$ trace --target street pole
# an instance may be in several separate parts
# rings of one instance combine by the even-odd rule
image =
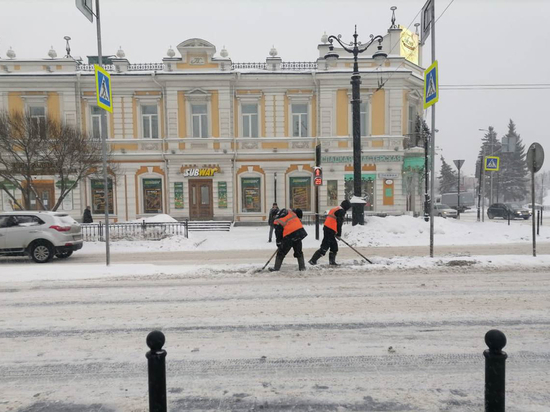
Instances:
[[[360,86],[361,82],[358,67],[358,57],[357,48],[354,48],[354,71],[351,79],[352,91],[352,110],[353,132],[353,158],[354,180],[354,193],[355,201],[358,201],[362,196],[361,163],[361,145],[360,122]],[[364,225],[364,203],[362,202],[352,204],[352,225]],[[355,43],[357,43],[357,34],[355,31],[354,35]]]
[[[483,174],[482,195],[482,213],[481,218],[483,223],[484,222],[485,210],[485,183],[484,181],[486,177],[485,171]],[[484,162],[482,163],[485,163],[485,158],[484,156]]]
[[[432,136],[431,141],[431,148],[430,153],[431,167],[430,198],[430,257],[434,257],[434,210],[433,206],[435,190],[435,160],[435,115],[436,111],[435,109],[436,105],[434,103],[431,107],[431,132]],[[431,21],[431,51],[432,65],[435,61],[435,16],[431,16],[432,20]]]
[[[315,237],[318,241],[320,237],[320,233],[319,202],[319,185],[315,184]],[[321,167],[321,144],[317,144],[316,147],[315,163],[316,167]]]
[[[429,220],[429,200],[428,202],[429,194],[429,177],[428,166],[429,162],[428,161],[429,139],[429,135],[426,135],[424,141],[424,183],[425,188],[424,203],[424,219],[427,223]]]
[[[458,203],[457,210],[457,215],[460,220],[460,170],[462,169],[458,168],[458,184],[457,189],[458,187],[458,200],[457,198]]]
[[[478,189],[478,193],[477,214],[477,221],[480,222],[481,218],[480,213],[481,201],[481,197],[482,177],[482,169],[484,161],[484,156],[481,156],[480,159],[479,168]]]
[[[531,218],[532,222],[532,228],[533,250],[533,256],[536,257],[536,236],[535,213],[535,163],[536,155],[535,157],[536,148],[533,146],[531,146],[533,153],[532,160],[533,158],[533,164],[529,166],[531,170],[531,202],[532,214]]]
[[[110,266],[110,249],[109,226],[109,189],[108,180],[107,157],[107,149],[106,134],[103,132],[102,141],[102,153],[103,163],[104,185],[104,196],[105,228],[106,261],[106,265]],[[96,21],[97,33],[98,55],[98,65],[102,68],[102,50],[101,37],[100,14],[100,9],[99,0],[96,0]]]

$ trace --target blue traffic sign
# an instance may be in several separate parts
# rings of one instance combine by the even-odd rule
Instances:
[[[98,106],[112,113],[112,98],[111,81],[109,73],[102,68],[98,65],[95,65],[95,72],[96,90],[97,102]]]
[[[486,156],[485,159],[485,165],[484,167],[486,171],[499,171],[499,164],[500,158],[495,156]]]
[[[430,67],[425,70],[424,75],[424,110],[437,102],[439,97],[439,92],[438,69],[438,64],[437,59]]]

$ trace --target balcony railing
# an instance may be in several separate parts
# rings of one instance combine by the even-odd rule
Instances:
[[[280,70],[285,71],[302,71],[317,70],[318,66],[317,62],[282,62],[280,66]],[[157,70],[160,71],[165,70],[166,67],[164,63],[136,63],[132,64],[128,64],[127,69],[129,71],[153,71]],[[231,63],[231,70],[247,69],[264,70],[270,69],[271,65],[269,65],[265,62],[253,62],[249,63]],[[94,64],[81,64],[77,66],[77,71],[94,71]],[[101,66],[107,71],[112,72],[117,72],[116,65],[112,64],[105,64]]]

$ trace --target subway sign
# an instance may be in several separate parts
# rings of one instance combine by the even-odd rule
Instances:
[[[183,177],[210,177],[215,176],[213,175],[221,170],[217,167],[213,167],[215,168],[192,168],[184,169],[183,172]]]

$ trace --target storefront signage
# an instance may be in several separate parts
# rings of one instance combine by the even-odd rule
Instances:
[[[175,209],[183,209],[184,207],[184,195],[183,182],[174,182],[174,201]]]
[[[214,174],[220,171],[220,167],[215,167],[213,168],[188,168],[183,170],[183,177],[210,177],[214,176]]]
[[[378,177],[386,179],[395,179],[400,177],[400,174],[398,173],[378,173]]]
[[[227,208],[227,182],[218,182],[218,207],[221,208]]]
[[[384,155],[374,156],[366,155],[361,157],[361,162],[364,164],[370,164],[380,162],[403,162],[403,156],[397,155]],[[353,163],[353,156],[323,156],[321,160],[323,164],[324,163]]]

